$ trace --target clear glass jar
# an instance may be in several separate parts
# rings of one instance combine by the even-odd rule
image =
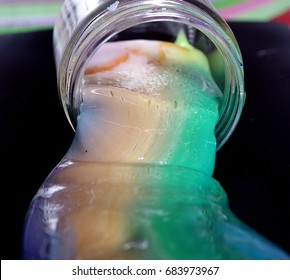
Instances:
[[[134,0],[122,0],[118,1],[110,0],[65,0],[58,18],[55,24],[53,37],[55,57],[58,79],[58,88],[66,116],[74,129],[81,102],[80,88],[86,64],[104,42],[126,39],[151,39],[171,41],[175,39],[181,26],[185,29],[190,43],[205,53],[208,57],[213,77],[223,93],[223,97],[220,106],[220,117],[215,130],[217,141],[217,150],[225,143],[232,133],[240,117],[245,100],[243,66],[241,54],[234,35],[225,21],[218,13],[209,0],[144,0],[140,1]]]

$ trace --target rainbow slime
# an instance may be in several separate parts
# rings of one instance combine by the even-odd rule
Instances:
[[[50,173],[31,202],[25,221],[23,245],[23,259],[289,259],[287,254],[243,223],[229,209],[226,193],[218,182],[212,178],[216,153],[215,127],[219,117],[218,109],[222,94],[212,78],[206,56],[189,44],[182,33],[175,43],[141,40],[110,42],[103,45],[87,65],[80,94],[82,100],[74,138],[70,147],[61,161]]]

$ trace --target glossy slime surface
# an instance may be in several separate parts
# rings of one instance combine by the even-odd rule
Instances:
[[[190,46],[181,34],[175,43],[139,40],[114,42],[103,45],[90,62],[85,73],[81,92],[82,99],[75,137],[71,146],[62,160],[46,179],[31,203],[24,231],[24,259],[286,259],[288,255],[238,220],[229,209],[226,195],[220,184],[211,177],[214,167],[216,148],[214,129],[219,116],[218,109],[222,94],[212,78],[207,59],[204,54]]]

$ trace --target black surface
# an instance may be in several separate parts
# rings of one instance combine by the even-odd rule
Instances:
[[[246,104],[240,121],[231,138],[217,154],[216,170],[214,176],[223,186],[228,194],[230,206],[238,217],[269,239],[290,253],[289,227],[290,215],[290,95],[290,32],[288,27],[279,24],[251,23],[230,23],[240,45],[245,65],[245,80],[247,95]],[[47,175],[55,166],[66,152],[72,140],[73,133],[65,117],[57,95],[55,67],[52,49],[52,30],[14,35],[4,35],[0,37],[0,83],[1,125],[0,130],[1,164],[1,186],[2,228],[1,259],[21,259],[21,244],[23,221],[30,202]]]
[[[253,24],[249,23],[237,24],[230,24],[238,40],[244,60],[245,76],[245,84],[247,96],[245,106],[239,123],[231,138],[217,154],[216,167],[214,177],[218,179],[227,192],[231,208],[241,219],[281,247],[290,253],[290,110],[290,29],[285,25],[271,23],[267,24],[259,23]]]

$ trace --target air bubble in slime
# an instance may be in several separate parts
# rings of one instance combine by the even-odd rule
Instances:
[[[181,32],[175,43],[140,40],[113,42],[104,44],[90,62],[86,70],[81,91],[82,99],[75,136],[69,149],[61,161],[48,176],[32,201],[27,215],[24,233],[24,259],[288,259],[288,255],[240,221],[229,209],[227,197],[221,185],[212,177],[216,152],[216,140],[214,130],[219,116],[218,107],[222,94],[212,78],[206,56],[200,51],[191,46]]]

